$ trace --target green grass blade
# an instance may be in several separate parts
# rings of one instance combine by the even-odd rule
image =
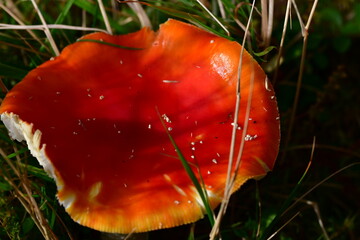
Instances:
[[[106,45],[119,48],[123,49],[132,50],[145,50],[142,48],[136,48],[124,46],[103,41],[94,39],[79,39],[81,40],[77,40],[77,42],[92,42]]]
[[[69,12],[70,8],[71,8],[75,1],[76,0],[68,0],[70,1],[66,1],[66,3],[60,14],[56,20],[54,24],[62,24],[65,18]]]
[[[205,188],[202,187],[195,174],[191,168],[190,164],[187,161],[179,148],[176,143],[174,138],[172,137],[159,113],[158,109],[156,109],[157,113],[162,124],[172,144],[175,149],[178,156],[185,170],[195,187],[204,205],[205,209],[206,212],[209,219],[210,224],[213,226],[215,222],[213,212],[210,206]]]
[[[254,55],[258,57],[260,57],[264,56],[274,49],[276,49],[276,47],[274,46],[270,46],[268,47],[264,50],[260,52],[253,52]]]
[[[276,214],[274,219],[271,222],[266,228],[262,235],[261,235],[259,239],[262,240],[267,239],[267,238],[271,231],[274,227],[276,225],[287,210],[288,208],[296,197],[300,188],[302,185],[302,183],[306,176],[311,165],[312,161],[310,160],[307,167],[304,172],[300,179],[297,183],[295,187],[294,187],[289,195]]]
[[[8,155],[7,157],[10,159],[15,157],[19,155],[28,151],[28,148],[23,148],[19,150],[18,151]]]
[[[234,40],[233,38],[214,29],[208,26],[197,19],[189,15],[189,19],[188,20],[195,25],[207,31],[222,37],[228,39],[232,41]]]
[[[103,20],[99,10],[97,4],[91,2],[86,0],[75,0],[74,3],[77,6],[94,16],[94,19],[101,20],[99,21],[103,22]],[[131,30],[126,27],[126,26],[118,24],[115,20],[109,18],[110,24],[118,33],[127,33]]]
[[[261,202],[259,187],[257,180],[256,182],[255,196],[256,202],[256,214],[255,221],[257,222],[257,226],[256,233],[254,230],[253,235],[253,239],[257,239],[260,234],[261,226],[262,215]]]

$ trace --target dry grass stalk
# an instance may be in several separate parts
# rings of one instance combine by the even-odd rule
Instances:
[[[225,31],[228,36],[230,36],[230,32],[229,31],[216,17],[200,0],[196,0],[196,1],[200,6],[203,9],[212,17],[221,28]]]
[[[295,10],[299,19],[300,24],[302,28],[303,40],[303,45],[299,70],[299,73],[297,81],[295,97],[294,98],[293,106],[289,123],[287,134],[284,145],[286,149],[289,144],[295,120],[295,116],[297,111],[298,101],[299,101],[300,91],[302,83],[303,75],[305,64],[306,52],[309,32],[308,32],[318,1],[319,0],[315,0],[314,2],[307,22],[306,25],[302,22],[301,16],[297,8],[296,4],[294,0],[291,0]],[[286,155],[285,151],[281,159],[285,159]]]
[[[2,169],[2,176],[9,184],[13,189],[14,195],[20,202],[33,220],[36,225],[43,236],[47,240],[56,240],[57,238],[51,229],[47,221],[43,215],[38,205],[33,196],[32,189],[31,185],[27,177],[27,172],[20,168],[21,165],[17,164],[17,168],[13,163],[7,156],[7,155],[1,147],[0,150],[0,154],[17,178],[20,184],[18,185],[10,176],[12,175],[6,169]],[[19,157],[17,161],[20,161]]]
[[[54,40],[48,27],[47,26],[46,22],[35,0],[31,0],[32,3],[36,12],[37,12],[38,16],[40,19],[44,27],[44,32],[56,56],[60,55],[60,52]]]
[[[220,226],[222,219],[225,214],[229,201],[233,187],[237,174],[240,165],[241,157],[243,152],[244,146],[245,141],[244,141],[247,131],[248,124],[249,120],[250,110],[254,84],[254,70],[252,73],[250,83],[250,87],[247,106],[246,107],[246,113],[244,119],[244,123],[242,136],[240,142],[240,146],[237,158],[235,163],[235,167],[233,169],[233,165],[235,154],[236,136],[240,105],[241,94],[240,93],[240,87],[242,63],[245,42],[247,38],[246,34],[249,30],[250,24],[252,17],[255,4],[256,1],[253,2],[249,18],[247,24],[240,54],[238,70],[238,79],[236,93],[236,97],[235,110],[233,124],[231,144],[230,148],[228,168],[227,175],[226,183],[224,191],[224,196],[214,225],[210,234],[210,240],[216,239],[218,235],[220,230]],[[234,174],[231,173],[234,172]]]
[[[278,70],[280,65],[280,61],[282,57],[283,52],[284,42],[286,34],[289,18],[291,10],[291,0],[288,0],[284,19],[284,22],[282,34],[279,48],[279,52],[276,60],[276,64],[275,71],[273,79],[273,85],[275,85],[278,75]]]
[[[219,7],[219,9],[222,19],[226,19],[226,13],[224,7],[224,6],[221,0],[217,0],[217,3]]]
[[[261,0],[261,7],[262,5],[261,15],[262,19],[261,17],[262,22],[261,27],[261,32],[263,43],[262,43],[264,47],[268,47],[269,46],[272,33],[273,24],[274,12],[274,0]]]
[[[48,24],[47,27],[49,29],[59,29],[66,30],[85,31],[90,31],[103,32],[107,33],[107,31],[103,29],[97,28],[86,27],[78,26],[67,25],[59,24]],[[43,25],[22,25],[4,24],[0,24],[0,30],[42,30],[44,31],[45,29]]]
[[[20,12],[18,10],[14,12],[14,8],[11,9],[6,6],[2,3],[0,1],[0,8],[1,8],[10,16],[20,25],[25,27],[27,25],[20,19],[24,18],[22,16],[18,17],[20,15],[16,14],[16,13]],[[43,47],[48,51],[49,51],[49,49],[30,29],[26,29],[26,30],[33,39],[34,39]]]
[[[100,10],[101,13],[106,27],[107,31],[109,34],[113,34],[110,24],[108,17],[106,13],[106,11],[103,3],[102,0],[98,0],[98,3]]]
[[[147,27],[151,29],[152,27],[150,20],[148,17],[148,16],[141,5],[138,1],[127,1],[128,6],[134,11],[139,19],[140,23],[142,27]]]
[[[245,32],[246,32],[246,35],[250,35],[250,33],[247,29],[246,31],[246,26],[242,23],[241,22],[238,18],[238,12],[239,8],[245,5],[247,5],[246,3],[242,2],[238,4],[237,4],[234,10],[234,19],[238,26]]]

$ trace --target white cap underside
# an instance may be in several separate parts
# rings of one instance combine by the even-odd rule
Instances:
[[[21,120],[18,115],[13,113],[9,113],[5,112],[5,113],[1,114],[1,119],[8,130],[11,138],[16,140],[20,142],[25,140],[32,155],[38,160],[40,164],[49,175],[56,181],[58,189],[59,191],[63,187],[62,180],[58,179],[55,173],[54,168],[50,161],[46,155],[45,150],[46,144],[42,144],[40,147],[41,139],[42,134],[40,130],[36,130],[33,134],[33,125]]]

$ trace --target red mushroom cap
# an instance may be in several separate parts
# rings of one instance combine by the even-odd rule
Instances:
[[[238,43],[219,37],[188,24],[169,19],[157,33],[145,28],[137,32],[120,36],[113,36],[102,33],[87,34],[82,40],[65,48],[60,56],[43,64],[32,71],[8,93],[0,108],[1,117],[14,139],[26,141],[32,153],[56,181],[59,200],[73,219],[83,225],[102,231],[125,233],[146,231],[175,226],[196,221],[204,215],[204,206],[194,186],[180,162],[156,111],[158,109],[170,133],[196,173],[198,168],[203,179],[213,208],[221,202],[224,190],[228,162],[234,112],[238,65],[241,47]],[[277,106],[273,90],[260,67],[246,51],[243,57],[241,77],[241,106],[239,116],[238,139],[242,136],[245,111],[247,104],[251,77],[254,73],[254,88],[245,146],[234,190],[238,189],[247,179],[262,177],[273,168],[279,145],[279,126]],[[129,47],[123,48],[108,45],[108,43]],[[103,41],[103,44],[91,40]]]

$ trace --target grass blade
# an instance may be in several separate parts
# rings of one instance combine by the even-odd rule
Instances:
[[[187,161],[179,148],[176,143],[174,138],[172,137],[165,124],[165,123],[161,117],[159,110],[156,107],[156,110],[162,125],[164,128],[172,144],[175,149],[178,156],[185,170],[195,187],[204,205],[205,210],[207,214],[209,221],[213,227],[215,222],[214,219],[214,215],[209,203],[208,198],[206,191],[206,189],[202,186],[201,185],[196,176],[190,165]]]
[[[91,42],[107,45],[113,47],[122,48],[120,49],[135,50],[145,50],[142,48],[136,48],[124,46],[116,44],[111,43],[109,42],[105,42],[100,40],[92,39],[79,39],[81,40],[77,40],[77,42]]]

